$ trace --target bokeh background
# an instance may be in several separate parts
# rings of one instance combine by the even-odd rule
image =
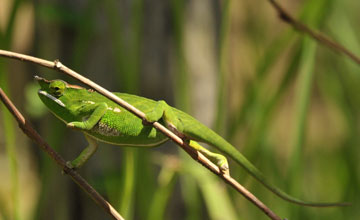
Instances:
[[[272,194],[231,161],[231,174],[279,215],[289,219],[360,219],[360,70],[359,65],[306,37],[279,20],[272,6],[266,0],[171,0],[167,1],[121,0],[89,1],[53,0],[0,0],[0,48],[51,60],[60,59],[62,63],[110,90],[136,94],[157,100],[161,99],[191,114],[223,136],[249,158],[273,183],[296,197],[311,201],[349,201],[354,205],[344,208],[308,208],[287,203]],[[172,142],[153,149],[122,148],[101,144],[97,154],[79,171],[127,219],[214,219],[218,220],[237,219],[268,219],[265,215],[222,181],[194,161]],[[107,215],[57,167],[49,157],[30,142],[16,125],[4,106],[0,104],[0,220],[59,219],[110,219]],[[35,74],[51,79],[60,78],[72,83],[77,82],[54,71],[22,62],[0,58],[0,85],[41,134],[64,158],[71,160],[85,147],[86,141],[80,132],[68,129],[44,107],[37,96],[37,86],[33,79]],[[292,14],[311,27],[324,32],[360,56],[360,2],[353,0],[292,0],[279,2]]]

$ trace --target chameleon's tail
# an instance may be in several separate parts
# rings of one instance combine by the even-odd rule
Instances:
[[[267,188],[275,194],[281,198],[289,202],[304,206],[321,207],[344,206],[352,205],[349,203],[317,203],[304,201],[291,196],[280,189],[272,185],[265,177],[261,171],[260,171],[237,150],[229,143],[220,137],[216,137],[217,141],[213,140],[212,143],[207,143],[211,145],[222,151],[228,155],[244,168],[255,178],[260,182]],[[212,139],[214,139],[214,135],[213,137]]]

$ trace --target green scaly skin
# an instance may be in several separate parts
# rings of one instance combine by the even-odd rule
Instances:
[[[97,141],[118,145],[138,147],[154,147],[166,142],[168,138],[151,126],[144,125],[142,120],[118,105],[96,92],[75,85],[71,85],[61,80],[48,80],[35,76],[40,85],[39,96],[42,101],[50,110],[53,114],[66,123],[68,127],[79,129],[84,133],[90,145],[75,159],[68,164],[74,168],[78,168],[84,164],[92,155],[97,150]],[[246,170],[255,178],[276,195],[285,200],[299,205],[320,207],[339,206],[348,205],[345,203],[314,203],[302,201],[287,194],[269,183],[261,172],[234,147],[220,136],[210,129],[189,115],[179,110],[168,105],[163,101],[156,101],[142,97],[123,93],[113,93],[135,107],[145,113],[147,120],[151,122],[157,121],[172,130],[176,129],[180,133],[189,140],[189,145],[195,149],[201,152],[218,166],[224,172],[228,172],[228,164],[226,158],[222,155],[211,152],[201,146],[198,142],[206,143],[216,148],[233,159]]]

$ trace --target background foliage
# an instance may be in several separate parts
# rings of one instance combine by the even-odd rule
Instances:
[[[133,93],[155,99],[163,99],[173,105],[190,113],[207,125],[213,128],[240,150],[276,184],[293,195],[310,201],[351,201],[353,206],[346,208],[326,208],[320,209],[301,207],[284,202],[265,189],[238,166],[231,163],[231,174],[281,216],[291,219],[360,219],[360,213],[360,94],[360,68],[350,60],[316,43],[280,21],[268,2],[263,0],[244,1],[224,0],[161,1],[125,0],[88,1],[0,0],[0,48],[20,52],[47,59],[59,59],[66,65],[110,90]],[[193,161],[173,144],[169,143],[155,149],[140,149],[120,148],[102,144],[98,152],[81,170],[82,175],[128,219],[267,219],[260,211],[238,194]],[[0,117],[0,219],[104,219],[109,218],[68,177],[61,175],[60,170],[21,133],[6,110],[1,105]],[[69,160],[79,153],[86,143],[80,133],[68,129],[45,109],[36,95],[37,86],[31,78],[36,74],[52,79],[61,77],[56,73],[43,68],[1,58],[0,63],[0,85],[26,114],[39,131],[54,148]],[[304,23],[329,35],[360,55],[360,2],[352,0],[293,0],[280,2]],[[62,78],[74,83],[71,79]]]

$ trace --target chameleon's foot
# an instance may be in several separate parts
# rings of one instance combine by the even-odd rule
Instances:
[[[70,169],[76,170],[76,167],[73,165],[72,161],[67,161],[66,164],[66,166]]]
[[[92,137],[85,134],[85,138],[86,138],[89,144],[80,154],[78,157],[71,161],[67,161],[66,164],[67,168],[74,170],[80,169],[79,168],[83,165],[84,165],[89,158],[94,154],[97,149],[98,145],[97,141],[93,138]],[[71,122],[66,125],[73,124],[75,124],[75,128],[76,126],[77,125],[74,123],[80,123],[78,122]]]
[[[69,123],[68,123],[65,125],[69,128],[75,128],[75,125],[71,122]]]
[[[69,122],[71,123],[67,123],[66,125],[68,128],[75,129],[81,129],[79,130],[83,129],[86,129],[86,126],[84,122]]]
[[[228,162],[225,156],[219,154],[215,154],[215,152],[212,156],[211,160],[218,166],[221,172],[225,174],[229,174],[229,167]]]
[[[63,175],[68,173],[67,170],[76,170],[76,166],[75,168],[74,165],[73,166],[72,161],[67,161],[66,163],[66,167],[64,167],[64,170],[63,168],[62,173]]]

